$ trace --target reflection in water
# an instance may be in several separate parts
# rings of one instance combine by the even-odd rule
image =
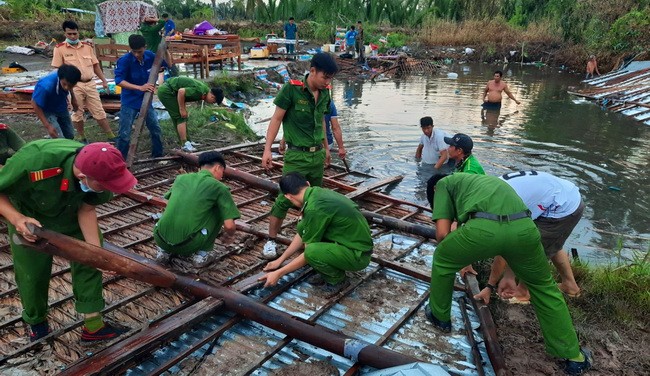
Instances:
[[[481,112],[482,124],[487,127],[487,136],[494,136],[494,130],[500,126],[499,121],[500,112],[500,108],[494,109],[482,108]]]
[[[468,65],[450,68],[459,74],[457,79],[449,79],[445,76],[379,82],[335,81],[332,92],[339,114],[351,168],[381,177],[404,174],[402,182],[390,190],[392,195],[426,205],[426,181],[432,173],[428,166],[418,165],[413,158],[421,133],[418,121],[423,116],[432,116],[436,127],[452,134],[460,132],[470,135],[474,142],[474,153],[489,175],[500,175],[509,171],[536,169],[570,180],[579,186],[587,207],[583,218],[567,242],[565,249],[576,247],[583,257],[593,260],[606,259],[621,239],[626,248],[647,252],[650,241],[650,173],[650,128],[621,115],[605,112],[595,105],[573,103],[566,91],[571,86],[579,85],[580,76],[557,72],[551,68],[535,68],[510,65],[504,70],[511,93],[523,103],[519,106],[505,97],[500,112],[481,112],[482,92],[496,67],[482,65]],[[270,116],[267,103],[256,108],[250,122]],[[264,135],[267,124],[257,131]]]

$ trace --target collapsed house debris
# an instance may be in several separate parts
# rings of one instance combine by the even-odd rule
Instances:
[[[569,91],[570,94],[574,95],[594,101],[604,109],[625,115],[645,124],[650,126],[650,61],[633,61],[629,62],[621,68],[606,74],[583,81],[590,87],[585,89],[574,91]]]
[[[266,262],[259,255],[265,241],[270,205],[276,192],[282,166],[281,158],[276,159],[272,170],[260,169],[260,143],[221,148],[228,162],[225,180],[241,213],[236,241],[227,247],[217,242],[215,249],[220,255],[212,267],[196,271],[184,260],[173,260],[173,270],[193,273],[205,283],[246,294],[248,299],[282,312],[296,320],[355,339],[357,344],[374,344],[408,359],[415,359],[440,366],[447,372],[466,375],[501,374],[505,369],[487,307],[473,300],[471,288],[477,289],[475,279],[457,288],[453,304],[454,330],[462,335],[447,336],[436,333],[420,312],[428,297],[429,279],[428,268],[434,247],[428,241],[436,232],[430,225],[428,208],[376,192],[394,178],[372,183],[369,175],[334,166],[326,169],[324,186],[348,195],[358,203],[371,223],[375,247],[371,266],[351,277],[351,285],[334,296],[326,296],[304,281],[313,272],[307,267],[286,276],[276,289],[260,289],[258,279]],[[158,374],[167,370],[176,374],[213,374],[215,370],[228,370],[227,374],[273,374],[299,364],[312,372],[325,361],[342,374],[351,375],[373,369],[356,361],[379,365],[337,351],[320,340],[304,342],[279,326],[271,326],[250,316],[234,314],[228,303],[219,299],[198,297],[187,290],[173,290],[163,283],[158,287],[119,275],[106,277],[104,282],[107,307],[103,312],[106,317],[132,329],[126,336],[92,348],[80,346],[77,332],[82,322],[75,314],[68,261],[55,255],[51,281],[50,322],[53,332],[39,341],[30,344],[20,313],[20,302],[13,276],[13,269],[5,226],[0,236],[0,309],[5,313],[0,322],[0,372],[44,372],[63,375],[120,373],[139,374]],[[98,207],[99,218],[108,249],[152,259],[156,251],[151,229],[166,203],[161,197],[170,187],[179,172],[196,168],[196,155],[180,154],[162,161],[149,161],[146,168],[135,173],[140,184],[132,191]],[[299,213],[290,210],[280,240],[286,243],[293,234]],[[54,241],[54,247],[66,247]]]

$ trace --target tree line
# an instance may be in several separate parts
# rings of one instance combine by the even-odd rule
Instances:
[[[348,25],[360,20],[373,25],[411,28],[415,32],[426,25],[439,20],[459,22],[478,20],[499,20],[513,27],[524,28],[533,23],[544,23],[561,33],[564,40],[572,43],[583,44],[592,49],[607,48],[616,52],[638,52],[648,49],[650,42],[650,0],[549,0],[545,1],[533,0],[352,0],[235,0],[217,3],[212,0],[212,4],[198,0],[142,0],[155,5],[162,12],[168,12],[176,19],[199,18],[237,21],[242,20],[263,23],[271,23],[286,20],[292,15],[297,21],[309,20],[325,26],[328,31],[335,25]],[[7,0],[5,13],[14,18],[38,17],[65,7],[73,7],[91,10],[103,0]]]

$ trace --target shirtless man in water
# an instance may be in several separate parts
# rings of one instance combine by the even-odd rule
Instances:
[[[501,80],[502,76],[502,71],[495,71],[493,80],[490,80],[485,88],[483,98],[484,102],[483,107],[486,108],[501,108],[502,92],[505,92],[507,96],[513,100],[518,104],[522,103],[516,99],[512,94],[509,89],[507,84]]]
[[[596,57],[593,55],[591,55],[588,62],[587,63],[586,71],[587,71],[585,79],[594,78],[594,73],[595,73],[600,76],[600,73],[598,69]]]

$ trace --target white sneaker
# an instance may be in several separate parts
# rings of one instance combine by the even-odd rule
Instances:
[[[157,247],[157,252],[155,257],[155,261],[161,264],[168,264],[171,258],[171,254],[170,254],[159,247]]]
[[[262,257],[266,259],[272,260],[277,258],[278,256],[276,248],[277,248],[277,243],[273,240],[268,240],[265,244],[262,251]]]
[[[216,256],[216,252],[209,252],[201,250],[192,255],[190,259],[194,267],[198,268],[202,268],[209,265],[215,260]]]
[[[186,141],[182,147],[182,150],[186,152],[196,152],[197,150],[191,143],[190,141]]]

